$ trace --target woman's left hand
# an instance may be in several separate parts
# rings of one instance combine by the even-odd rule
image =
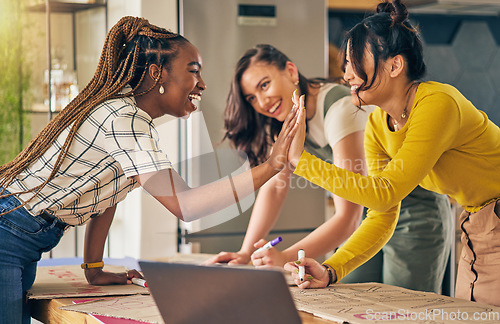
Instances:
[[[144,278],[138,271],[134,269],[124,272],[120,273],[106,272],[101,269],[103,268],[91,268],[89,269],[85,269],[85,275],[88,283],[92,285],[108,285],[119,284],[123,285],[132,283],[131,278],[138,278],[142,279]]]

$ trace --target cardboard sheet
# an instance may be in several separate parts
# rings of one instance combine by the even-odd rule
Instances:
[[[435,324],[460,323],[500,323],[500,308],[488,305],[457,299],[431,293],[420,292],[377,283],[363,283],[361,284],[338,284],[326,289],[313,289],[301,290],[296,287],[291,287],[291,291],[298,309],[336,323],[371,324],[386,323],[431,323]],[[151,295],[120,297],[83,304],[66,306],[61,309],[76,311],[96,315],[101,315],[152,323],[164,323]]]
[[[358,284],[336,284],[324,289],[310,289],[302,290],[297,287],[290,287],[298,310],[304,311],[325,319],[340,323],[389,323],[393,324],[402,323],[500,323],[500,307],[493,306],[444,296],[433,293],[421,292],[378,283],[360,283]]]
[[[86,297],[105,296],[122,295],[149,294],[149,290],[140,286],[134,285],[122,285],[94,286],[87,283],[84,272],[79,265],[65,265],[61,266],[54,266],[38,267],[37,272],[36,279],[32,287],[27,294],[29,299],[47,299],[71,297]],[[125,272],[127,268],[120,266],[105,265],[104,271],[117,272]]]
[[[500,323],[500,307],[462,300],[436,294],[416,291],[378,283],[362,283],[358,284],[336,284],[324,289],[312,289],[302,290],[293,285],[290,289],[298,310],[310,313],[318,317],[338,323],[389,323],[393,324],[404,323]],[[29,293],[29,298],[38,299],[46,299],[68,297],[81,297],[112,296],[116,297],[75,305],[66,306],[61,309],[76,311],[96,315],[122,318],[151,323],[163,323],[158,309],[147,289],[136,285],[92,286],[86,283],[83,271],[77,266],[66,266],[42,267],[38,269],[37,279]],[[209,255],[179,255],[159,261],[201,264]],[[126,271],[124,267],[106,265],[104,270],[116,272]]]
[[[164,322],[156,305],[151,295],[135,295],[133,296],[126,296],[87,302],[62,307],[60,309],[80,312],[95,315],[100,315],[110,317],[120,318],[138,321],[148,323],[158,323],[163,324]]]

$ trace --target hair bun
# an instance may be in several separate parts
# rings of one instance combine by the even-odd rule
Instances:
[[[393,21],[393,25],[397,24],[401,24],[409,18],[409,14],[407,9],[405,5],[399,0],[392,0],[392,3],[387,0],[385,2],[381,3],[377,6],[377,13],[389,13]]]
[[[382,2],[377,5],[376,12],[379,13],[390,13],[394,12],[394,8],[392,4],[392,3],[387,0],[384,2]]]

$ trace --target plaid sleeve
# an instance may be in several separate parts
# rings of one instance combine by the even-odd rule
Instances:
[[[152,120],[147,114],[138,109],[121,114],[113,120],[105,135],[105,146],[110,155],[120,164],[126,176],[129,177],[140,174],[171,168],[171,163],[163,152],[158,148],[158,141],[159,137]]]

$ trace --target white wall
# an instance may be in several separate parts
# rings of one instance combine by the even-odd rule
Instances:
[[[117,212],[110,233],[110,256],[119,258],[125,256],[137,258],[159,258],[174,254],[177,250],[177,218],[141,189],[137,189],[124,201],[118,205]],[[144,17],[154,24],[177,32],[177,14],[176,0],[144,0],[140,1],[132,0],[109,0],[108,5],[108,22],[110,27],[122,17],[127,15]],[[177,140],[178,126],[177,121],[166,116],[154,121],[160,134],[160,146],[172,162],[178,162],[178,149]]]

